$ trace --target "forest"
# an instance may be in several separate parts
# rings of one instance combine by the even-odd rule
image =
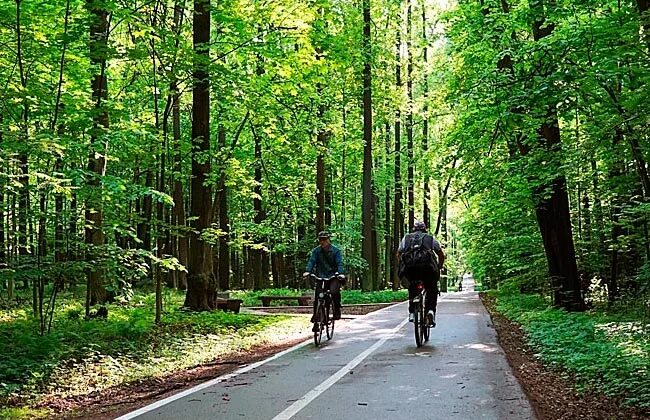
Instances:
[[[650,1],[646,0],[310,0],[8,0],[0,2],[0,325],[0,337],[10,337],[17,322],[44,338],[74,317],[91,322],[103,306],[112,317],[114,303],[146,299],[148,321],[164,326],[166,312],[215,310],[218,292],[306,288],[301,276],[318,231],[328,230],[343,252],[350,289],[368,292],[400,289],[395,251],[401,237],[422,219],[449,255],[442,277],[451,285],[470,271],[482,289],[535,298],[567,313],[617,314],[633,332],[650,326],[650,91]],[[9,402],[25,377],[16,372],[0,376],[0,402]],[[640,377],[647,379],[649,340],[634,332],[642,349]],[[15,369],[14,350],[0,350],[0,363]]]

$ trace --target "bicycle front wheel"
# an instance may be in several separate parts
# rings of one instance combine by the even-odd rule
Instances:
[[[335,322],[331,311],[332,309],[331,304],[327,304],[326,307],[325,313],[326,325],[326,335],[328,340],[332,338],[334,333],[334,326]]]
[[[317,347],[321,342],[324,323],[326,323],[325,313],[325,309],[323,304],[320,301],[317,306],[315,323],[316,327],[316,331],[314,331],[314,343]]]

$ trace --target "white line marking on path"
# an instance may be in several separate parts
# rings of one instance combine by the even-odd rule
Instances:
[[[241,368],[229,374],[223,375],[193,387],[146,406],[117,418],[114,420],[129,420],[170,403],[174,401],[211,386],[235,377],[243,373],[247,372],[285,355],[306,345],[313,342],[312,338],[309,339],[290,348],[276,354],[266,359]],[[364,316],[372,315],[404,303],[404,301],[370,313]]]
[[[337,382],[389,339],[398,331],[408,323],[408,319],[406,319],[393,329],[384,337],[360,354],[337,372],[329,378],[317,386],[272,419],[273,420],[288,420],[300,411],[312,401]]]
[[[216,384],[227,380],[254,369],[306,345],[313,342],[313,339],[309,339],[274,355],[264,360],[256,362],[241,368],[231,373],[223,375],[188,389],[146,406],[117,418],[114,420],[129,420],[179,399],[196,392]]]

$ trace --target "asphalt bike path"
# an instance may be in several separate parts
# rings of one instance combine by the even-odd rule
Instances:
[[[416,348],[412,323],[407,322],[407,303],[401,303],[356,319],[336,328],[333,339],[328,342],[325,336],[317,349],[310,340],[272,357],[165,399],[119,418],[121,420],[136,419],[236,419],[277,420],[300,419],[422,419],[534,419],[530,404],[513,375],[497,340],[488,315],[475,292],[469,291],[444,294],[439,299],[436,328],[432,328],[430,340],[420,348]],[[465,280],[464,289],[471,289],[471,283]]]

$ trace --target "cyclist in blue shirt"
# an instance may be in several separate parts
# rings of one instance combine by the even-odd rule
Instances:
[[[341,284],[345,282],[344,273],[344,269],[341,251],[331,243],[331,235],[325,231],[320,231],[318,235],[319,246],[315,247],[312,251],[304,273],[302,277],[308,277],[313,271],[319,277],[328,278],[338,274],[342,275],[333,279],[329,282],[329,288],[333,303],[333,316],[336,321],[341,318],[341,296],[340,292]],[[320,290],[315,290],[314,309],[314,315],[317,303],[317,297]],[[312,323],[314,318],[312,315]]]

